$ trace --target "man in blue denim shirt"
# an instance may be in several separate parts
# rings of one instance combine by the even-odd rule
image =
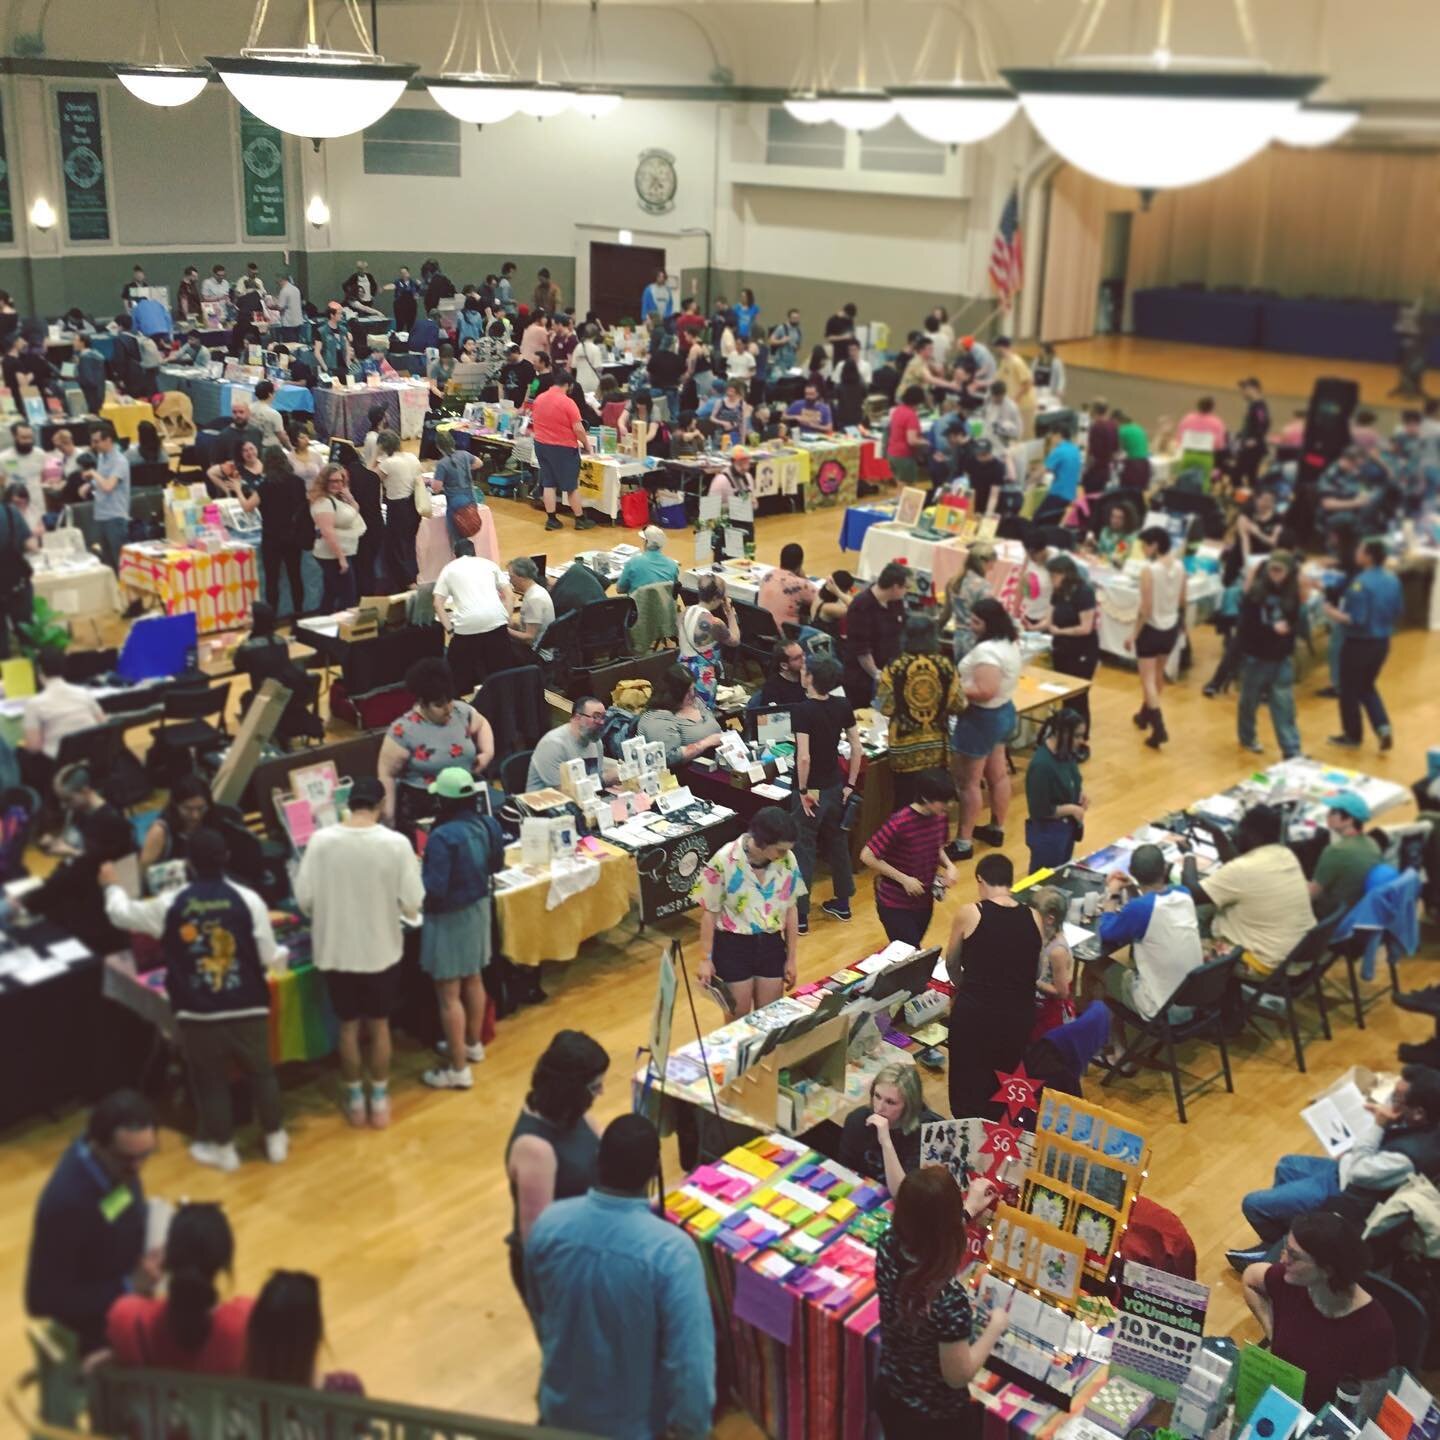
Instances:
[[[697,1247],[686,1234],[652,1213],[645,1191],[658,1170],[659,1138],[651,1122],[631,1113],[612,1120],[601,1139],[597,1183],[585,1196],[552,1203],[536,1221],[525,1244],[526,1291],[542,1349],[540,1423],[615,1440],[696,1440],[709,1434],[715,1400],[715,1341],[710,1304]]]
[[[1363,738],[1362,710],[1369,718],[1384,752],[1393,746],[1393,736],[1386,708],[1377,688],[1378,677],[1388,656],[1390,640],[1404,611],[1399,579],[1386,568],[1387,550],[1384,541],[1374,539],[1365,541],[1356,551],[1360,567],[1340,597],[1340,604],[1324,606],[1332,623],[1344,627],[1339,672],[1339,706],[1343,735],[1331,737],[1329,743],[1346,748],[1359,748]]]
[[[100,532],[102,557],[109,566],[117,571],[121,549],[128,539],[130,518],[130,469],[128,459],[117,447],[114,428],[108,422],[92,428],[90,436],[91,449],[96,458],[91,489],[94,506],[93,517]]]

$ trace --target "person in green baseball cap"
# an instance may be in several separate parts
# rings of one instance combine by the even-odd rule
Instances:
[[[1379,845],[1363,831],[1371,816],[1369,806],[1359,794],[1343,789],[1327,799],[1327,825],[1331,833],[1330,842],[1318,860],[1310,886],[1315,913],[1320,918],[1348,910],[1364,895],[1367,874],[1383,858]]]
[[[485,1059],[481,1028],[486,1007],[482,973],[491,955],[490,877],[504,866],[504,837],[497,820],[480,813],[475,801],[483,786],[470,771],[459,765],[442,769],[427,788],[436,801],[437,816],[425,847],[422,870],[425,895],[420,964],[435,983],[444,1040],[437,1046],[443,1061],[423,1074],[422,1081],[433,1088],[470,1089],[473,1083],[470,1064]]]

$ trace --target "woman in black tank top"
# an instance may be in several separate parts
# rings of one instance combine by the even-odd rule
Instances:
[[[534,1221],[554,1201],[582,1196],[594,1184],[600,1139],[588,1113],[601,1090],[610,1059],[601,1046],[584,1032],[563,1030],[557,1033],[533,1070],[530,1090],[507,1144],[505,1161],[512,1201],[513,1228],[508,1237],[512,1280],[524,1301],[523,1243]]]
[[[1043,935],[1035,912],[1012,897],[1013,863],[1001,853],[983,856],[975,868],[980,900],[961,909],[952,928],[947,963],[956,991],[949,1024],[949,1092],[951,1112],[955,1118],[1002,1118],[1006,1108],[991,1100],[998,1087],[996,1072],[1013,1073],[1023,1057],[1034,1016],[1036,983]]]

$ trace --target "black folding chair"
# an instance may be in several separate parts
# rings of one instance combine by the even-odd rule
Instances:
[[[607,598],[584,607],[579,613],[577,639],[582,665],[587,667],[631,655],[629,630],[636,617],[636,604],[627,596]]]
[[[1112,997],[1107,997],[1107,1005],[1120,1022],[1122,1053],[1116,1063],[1107,1070],[1100,1084],[1108,1087],[1134,1055],[1158,1045],[1164,1047],[1165,1061],[1161,1067],[1170,1074],[1179,1121],[1187,1124],[1186,1100],[1210,1088],[1222,1076],[1228,1093],[1235,1092],[1226,1041],[1224,1014],[1227,994],[1239,957],[1238,951],[1195,968],[1154,1018],[1147,1020]],[[1182,1077],[1189,1074],[1181,1069],[1176,1056],[1177,1044],[1212,1038],[1220,1051],[1221,1069],[1185,1088]],[[1172,1007],[1186,1006],[1194,1012],[1190,1018],[1173,1023],[1169,1017]],[[1126,1043],[1126,1035],[1132,1026],[1137,1032],[1134,1039]]]
[[[776,645],[785,638],[772,613],[763,607],[736,599],[732,601],[740,631],[739,653],[743,656],[754,660],[764,669],[770,665]]]
[[[153,736],[152,750],[167,777],[188,769],[199,769],[195,758],[202,754],[219,750],[229,738],[225,725],[225,712],[229,698],[229,684],[225,683],[217,686],[175,687],[165,693],[162,719]]]
[[[1427,1308],[1420,1299],[1393,1279],[1372,1271],[1362,1277],[1360,1284],[1389,1315],[1395,1335],[1395,1364],[1415,1374],[1425,1368],[1429,1340],[1430,1318]]]
[[[1263,1002],[1269,997],[1277,997],[1283,1004],[1285,1021],[1290,1034],[1298,1071],[1306,1073],[1304,1043],[1306,1039],[1332,1038],[1322,982],[1325,974],[1338,958],[1329,946],[1342,915],[1338,912],[1316,924],[1295,946],[1288,957],[1261,983],[1246,987],[1246,1022],[1261,1030],[1256,1022],[1260,1017],[1275,1018],[1274,1011]],[[1302,1033],[1295,1007],[1296,1000],[1307,996],[1317,1004],[1321,1033]]]
[[[508,756],[499,766],[499,777],[501,786],[507,795],[516,795],[526,792],[529,768],[533,750],[527,749]]]

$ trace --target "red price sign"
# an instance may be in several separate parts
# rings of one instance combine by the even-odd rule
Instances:
[[[1037,1108],[1039,1083],[1036,1079],[1028,1076],[1022,1064],[1014,1073],[995,1071],[1000,1086],[990,1099],[1006,1106],[1008,1120],[1015,1121],[1023,1110]]]

